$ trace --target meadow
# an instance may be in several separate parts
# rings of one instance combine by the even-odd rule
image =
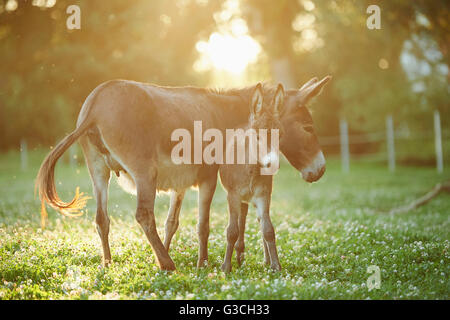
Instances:
[[[449,265],[450,197],[444,193],[424,206],[405,214],[393,215],[381,213],[406,203],[425,193],[438,182],[450,178],[448,167],[440,176],[433,167],[398,167],[396,173],[390,173],[385,164],[352,160],[350,174],[341,173],[339,160],[328,159],[327,172],[318,183],[308,184],[302,180],[299,173],[285,162],[275,178],[271,216],[275,227],[282,272],[274,272],[263,264],[262,242],[254,208],[250,209],[247,226],[245,263],[239,268],[233,256],[233,271],[226,276],[220,269],[225,250],[226,238],[225,233],[228,217],[225,193],[219,183],[212,205],[208,267],[197,270],[197,191],[191,190],[187,193],[182,209],[179,229],[173,240],[170,253],[177,267],[175,272],[159,271],[148,241],[134,218],[136,199],[119,188],[113,176],[110,189],[109,214],[111,221],[110,239],[113,263],[108,269],[101,266],[101,244],[94,225],[95,201],[90,199],[85,213],[81,218],[66,218],[49,208],[49,222],[45,230],[40,229],[39,201],[34,198],[34,177],[46,152],[38,150],[29,153],[29,164],[26,170],[20,170],[20,155],[15,152],[0,154],[0,299],[450,299]],[[57,188],[61,197],[66,200],[73,195],[76,187],[92,195],[91,183],[85,165],[70,166],[67,160],[59,163],[56,174]],[[154,209],[161,239],[169,202],[168,194],[160,194]],[[381,288],[369,290],[366,280],[372,275],[366,271],[371,264],[380,267]]]

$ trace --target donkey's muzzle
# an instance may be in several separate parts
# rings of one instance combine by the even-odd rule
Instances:
[[[318,180],[322,177],[324,173],[326,168],[325,163],[325,159],[322,152],[320,151],[313,160],[310,165],[309,165],[305,168],[301,170],[302,177],[305,181],[310,182],[314,182]]]
[[[325,171],[326,167],[324,166],[316,173],[314,173],[310,172],[306,174],[306,175],[302,173],[302,176],[304,180],[310,183],[317,181],[322,177]]]

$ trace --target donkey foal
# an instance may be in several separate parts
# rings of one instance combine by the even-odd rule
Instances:
[[[259,153],[257,164],[229,164],[221,165],[219,169],[221,182],[227,192],[227,197],[229,209],[229,223],[227,229],[227,246],[222,271],[231,272],[231,264],[232,254],[236,243],[236,253],[239,266],[243,259],[245,226],[248,204],[251,203],[255,205],[263,237],[264,251],[266,263],[270,263],[271,267],[276,270],[281,270],[275,242],[275,233],[270,217],[270,205],[273,179],[272,175],[262,175],[260,169],[279,165],[278,154],[272,151],[266,154]],[[283,86],[279,84],[270,106],[263,98],[262,86],[258,84],[253,94],[250,105],[250,118],[246,129],[254,129],[257,134],[257,144],[261,145],[261,138],[259,134],[259,129],[267,129],[269,136],[272,128],[280,131],[281,127],[279,116],[283,104],[284,94]],[[245,149],[248,160],[253,151],[247,143]],[[273,139],[268,137],[267,144]]]

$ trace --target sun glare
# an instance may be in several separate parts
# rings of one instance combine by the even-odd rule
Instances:
[[[216,32],[210,35],[209,41],[199,41],[196,46],[197,51],[202,55],[195,65],[195,69],[199,71],[203,71],[211,69],[215,69],[221,71],[226,71],[235,74],[239,74],[243,72],[250,63],[255,63],[261,50],[260,45],[253,38],[248,35],[241,35],[237,36],[229,34],[223,34]]]
[[[207,41],[201,41],[196,44],[196,48],[200,56],[194,65],[194,69],[199,72],[210,70],[226,73],[233,77],[240,76],[244,73],[248,65],[256,62],[262,49],[258,42],[250,36],[247,24],[241,15],[240,2],[237,0],[226,0],[223,5],[222,10],[214,15],[216,23],[216,31],[212,33]]]

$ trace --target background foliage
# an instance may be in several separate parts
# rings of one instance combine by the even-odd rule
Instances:
[[[239,10],[223,13],[231,1],[183,0],[170,1],[158,0],[137,0],[130,3],[118,0],[102,1],[0,0],[0,150],[18,148],[20,139],[26,138],[30,146],[51,145],[73,129],[77,114],[85,98],[93,88],[103,81],[115,78],[123,78],[166,85],[225,85],[213,78],[211,71],[197,72],[193,66],[200,55],[195,45],[201,40],[207,40],[211,33],[238,19],[244,20],[249,33],[260,45],[262,49],[256,62],[247,68],[252,83],[258,80],[281,81],[292,87],[298,86],[313,76],[332,74],[334,78],[326,93],[318,99],[314,117],[320,136],[338,135],[338,119],[345,116],[350,123],[350,133],[364,133],[384,130],[385,115],[393,114],[396,128],[412,133],[412,137],[420,137],[432,129],[432,110],[440,110],[444,130],[450,126],[450,119],[448,74],[450,33],[450,5],[448,1],[359,1],[257,0],[239,1]],[[71,4],[79,4],[82,14],[82,30],[67,30],[66,25],[66,7]],[[369,30],[366,26],[366,9],[372,3],[381,7],[381,30]],[[418,158],[418,143],[400,145],[407,157]],[[433,157],[433,139],[419,144],[427,151],[425,157]],[[372,146],[352,146],[353,152],[363,152]],[[14,10],[7,10],[10,1],[18,4]],[[446,158],[450,157],[446,144],[444,150]],[[337,146],[326,151],[339,151]]]

